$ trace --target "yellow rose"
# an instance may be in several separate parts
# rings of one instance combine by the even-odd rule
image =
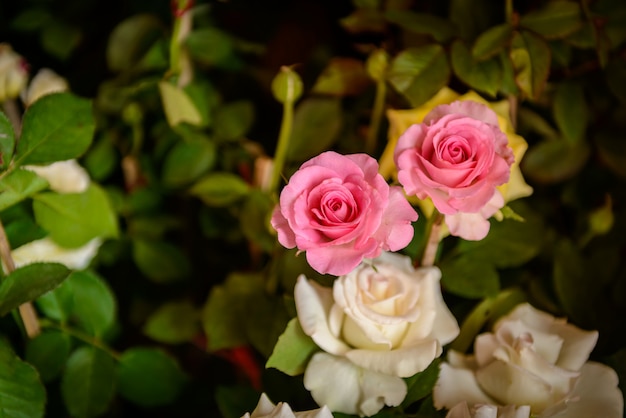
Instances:
[[[448,88],[444,88],[423,105],[414,109],[399,110],[391,109],[386,112],[389,122],[388,144],[380,159],[380,173],[386,178],[396,178],[397,170],[394,161],[394,151],[399,137],[413,124],[421,123],[427,114],[437,106],[451,103],[458,100],[469,100],[485,104],[497,114],[500,130],[505,133],[516,160],[511,167],[509,182],[497,187],[506,202],[531,195],[533,190],[525,181],[520,170],[520,162],[528,146],[527,142],[520,136],[515,133],[509,114],[509,104],[506,100],[497,102],[489,102],[473,91],[461,95]],[[432,202],[419,202],[426,214],[432,213]]]

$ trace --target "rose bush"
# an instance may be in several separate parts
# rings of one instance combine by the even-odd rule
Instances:
[[[413,236],[412,222],[417,220],[418,215],[408,202],[399,187],[390,187],[379,173],[376,160],[365,154],[341,155],[335,152],[325,152],[304,163],[291,178],[280,194],[280,201],[273,214],[271,221],[273,227],[277,230],[279,243],[288,248],[296,248],[306,252],[307,262],[318,272],[339,275],[350,273],[364,258],[378,257],[382,250],[397,251],[407,246]]]
[[[446,416],[446,418],[530,418],[530,408],[526,405],[517,407],[512,405],[501,407],[494,405],[476,405],[470,408],[466,401],[458,404],[450,410]]]
[[[497,115],[485,105],[471,101],[456,101],[447,105],[439,105],[426,115],[422,123],[412,125],[401,135],[395,148],[394,159],[398,169],[398,178],[407,194],[416,196],[421,199],[430,198],[437,209],[447,216],[446,221],[451,233],[474,241],[485,237],[489,229],[488,219],[505,203],[496,187],[508,182],[514,156],[505,134],[499,129]],[[453,219],[457,214],[477,214],[476,218]]]
[[[442,345],[450,342],[459,334],[458,324],[443,301],[439,284],[441,273],[437,267],[413,268],[410,257],[385,252],[370,262],[364,262],[351,272],[336,279],[332,289],[323,287],[301,275],[295,287],[295,296],[298,318],[303,330],[323,351],[315,354],[307,366],[303,383],[320,405],[327,405],[334,411],[363,415],[373,415],[385,405],[397,405],[405,398],[407,387],[402,379],[424,370],[442,351]]]
[[[333,416],[329,409],[325,406],[315,410],[300,412],[293,412],[290,406],[286,403],[280,402],[276,405],[272,403],[265,393],[263,392],[255,409],[251,414],[247,413],[240,418],[332,418]]]
[[[537,310],[528,304],[522,304],[497,322],[492,332],[481,334],[475,339],[474,355],[466,356],[450,350],[447,363],[442,363],[439,379],[432,394],[436,408],[451,408],[464,400],[470,405],[485,404],[529,406],[533,416],[546,417],[580,418],[600,415],[605,418],[621,418],[623,413],[623,397],[617,386],[617,375],[612,369],[599,363],[586,361],[596,343],[598,335],[597,331],[585,331],[543,312]]]

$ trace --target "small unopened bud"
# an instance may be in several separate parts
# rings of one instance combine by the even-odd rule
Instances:
[[[15,52],[9,44],[4,43],[0,43],[0,102],[16,98],[24,88],[28,80],[28,66],[24,58]]]
[[[47,68],[43,68],[37,72],[37,73],[32,79],[27,89],[23,91],[21,96],[24,104],[27,107],[43,96],[48,94],[67,91],[70,89],[67,81],[52,70]]]
[[[366,62],[366,68],[369,75],[376,81],[384,81],[386,76],[387,69],[389,62],[389,56],[387,52],[381,49],[377,49],[369,56]]]
[[[282,103],[293,103],[301,96],[303,89],[303,84],[301,79],[299,76],[291,67],[283,66],[272,82],[271,88],[275,98]]]
[[[589,224],[591,232],[595,235],[603,235],[609,232],[613,226],[614,222],[614,215],[612,209],[612,200],[610,195],[607,195],[605,199],[605,203],[603,206],[596,209],[589,215]]]

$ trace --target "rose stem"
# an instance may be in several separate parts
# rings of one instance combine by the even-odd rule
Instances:
[[[385,108],[386,88],[386,81],[383,79],[376,82],[376,90],[373,109],[368,132],[365,152],[373,156],[376,151],[377,140],[379,131]]]
[[[292,77],[287,77],[287,89],[286,98],[283,103],[283,116],[280,129],[276,152],[275,152],[273,169],[269,185],[269,192],[277,192],[280,184],[282,170],[287,156],[288,146],[292,130],[294,111],[294,105],[296,94],[296,80]]]
[[[38,335],[41,331],[37,315],[32,304],[29,301],[19,306],[19,313],[21,317],[28,337],[32,338]],[[7,275],[11,273],[15,270],[15,264],[11,255],[11,249],[2,222],[0,222],[0,256],[5,266]]]
[[[443,219],[443,215],[436,209],[434,209],[427,226],[427,232],[428,236],[421,261],[421,266],[432,266],[435,261],[440,240],[440,232]]]

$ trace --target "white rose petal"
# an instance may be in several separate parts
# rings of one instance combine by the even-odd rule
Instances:
[[[525,405],[517,407],[512,405],[506,406],[505,407],[493,405],[477,405],[470,408],[466,401],[458,404],[450,410],[446,416],[446,418],[529,418],[530,414],[530,407]]]
[[[332,304],[332,291],[306,279],[302,274],[298,279],[294,291],[295,298],[298,302],[298,318],[304,332],[312,338],[317,345],[324,350],[332,354],[342,354],[349,350],[349,347],[338,339],[331,331],[327,320],[329,311]]]
[[[406,395],[407,389],[406,385],[402,378],[374,372],[360,368],[344,358],[330,355],[323,352],[318,352],[311,359],[306,369],[304,377],[304,387],[310,391],[313,398],[319,405],[326,405],[333,411],[364,416],[371,416],[378,412],[384,405],[395,406],[399,405]]]
[[[570,402],[562,413],[558,415],[558,418],[587,418],[591,417],[614,418],[623,418],[624,398],[618,387],[618,378],[616,372],[611,368],[605,365],[595,362],[590,361],[583,365],[581,369],[581,376],[571,395],[573,401]]]
[[[77,161],[73,160],[59,161],[46,166],[38,166],[32,165],[24,166],[25,169],[35,172],[39,176],[48,181],[51,190],[61,193],[79,193],[83,192],[88,188],[90,181],[89,176],[85,169],[79,165]]]
[[[71,269],[81,270],[87,267],[96,254],[102,242],[99,238],[93,239],[82,247],[69,249],[61,247],[49,238],[46,237],[23,245],[12,251],[12,257],[17,267],[36,262],[57,262],[65,265]]]
[[[66,80],[51,69],[45,68],[41,68],[32,79],[27,89],[22,92],[22,100],[26,106],[29,106],[44,95],[59,92],[63,92],[69,90],[69,86]]]
[[[288,403],[280,402],[276,405],[271,402],[265,393],[263,393],[260,398],[256,408],[252,413],[253,414],[247,413],[241,418],[333,418],[331,411],[325,406],[321,408],[309,411],[297,412],[294,413]]]
[[[482,404],[507,405],[525,405],[529,407],[533,415],[542,418],[554,417],[565,418],[621,418],[623,413],[623,397],[617,386],[617,376],[613,370],[601,364],[586,361],[597,340],[597,332],[581,330],[561,319],[540,311],[527,304],[522,304],[497,322],[492,332],[476,336],[473,355],[467,356],[451,351],[448,358],[449,362],[442,364],[438,381],[433,392],[434,405],[438,408],[452,408],[465,400],[471,409]]]

